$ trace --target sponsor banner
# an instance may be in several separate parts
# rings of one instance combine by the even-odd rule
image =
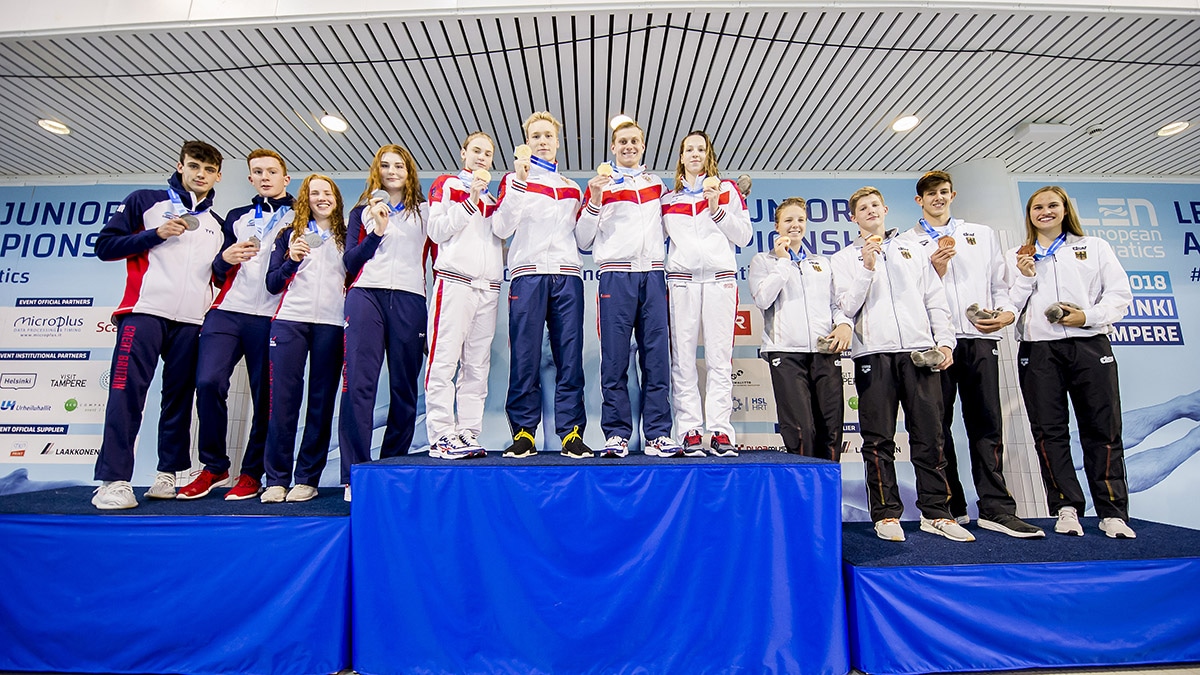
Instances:
[[[112,349],[115,331],[110,318],[114,308],[110,306],[100,307],[0,307],[0,340],[7,348],[68,349],[88,348],[93,349]]]
[[[99,453],[102,435],[61,435],[23,434],[15,436],[0,435],[0,462],[8,463],[17,462],[24,464],[80,464],[93,466]]]

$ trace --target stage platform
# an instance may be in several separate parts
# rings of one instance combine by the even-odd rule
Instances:
[[[100,512],[90,505],[91,487],[68,488],[0,496],[0,569],[6,577],[0,597],[0,671],[217,674],[230,673],[289,675],[332,673],[349,666],[349,595],[350,505],[342,501],[342,489],[322,490],[318,498],[303,504],[262,505],[258,501],[224,502],[222,490],[197,501],[151,500],[142,497],[145,487],[135,489],[142,506],[132,510]]]
[[[636,455],[619,461],[571,460],[547,452],[527,460],[503,460],[495,453],[485,459],[448,462],[417,454],[353,467],[353,668],[367,675],[415,672],[496,673],[610,673],[795,672],[842,675],[848,670],[844,597],[841,579],[840,468],[834,463],[763,452],[735,458],[659,459]]]
[[[1020,540],[970,526],[978,541],[960,544],[920,531],[918,522],[905,522],[906,543],[879,541],[869,522],[843,525],[843,549],[852,667],[873,675],[906,675],[918,673],[1164,664],[1200,662],[1200,531],[1137,520],[1130,522],[1139,537],[1133,540],[1111,540],[1099,531],[1097,518],[1084,518],[1085,537],[1054,535],[1053,520],[1032,520],[1048,532],[1045,540]]]

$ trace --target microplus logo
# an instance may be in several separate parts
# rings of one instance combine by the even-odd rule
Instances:
[[[82,329],[84,322],[83,318],[66,315],[56,316],[21,316],[15,319],[13,323],[14,331],[20,334],[58,334],[64,332],[77,332]]]

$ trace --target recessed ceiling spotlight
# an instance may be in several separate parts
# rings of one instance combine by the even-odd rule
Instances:
[[[898,118],[892,123],[891,127],[894,132],[908,132],[920,124],[920,118],[914,115],[907,115]]]
[[[340,133],[345,132],[349,126],[345,120],[333,114],[325,113],[318,119],[322,127],[331,132]]]
[[[47,119],[39,119],[37,123],[40,127],[49,132],[59,135],[69,135],[71,132],[70,128],[66,125],[58,121]]]
[[[1190,122],[1186,121],[1177,121],[1165,125],[1156,132],[1158,136],[1162,137],[1175,135],[1180,133],[1190,127]]]
[[[615,131],[618,126],[625,123],[635,121],[630,117],[623,114],[618,114],[611,119],[609,124],[611,129]]]

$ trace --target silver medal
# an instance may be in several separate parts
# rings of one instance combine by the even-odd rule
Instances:
[[[246,242],[250,243],[257,249],[261,247],[261,243],[260,239],[256,236],[251,236]]]
[[[304,236],[304,240],[312,250],[318,248],[323,244],[323,239],[319,233],[315,232],[307,232]]]
[[[186,229],[190,231],[196,230],[200,226],[199,220],[194,214],[186,214],[181,217],[181,219],[185,224]]]
[[[371,195],[371,199],[377,199],[381,200],[386,203],[389,201],[389,193],[384,190],[380,189],[375,191]]]

